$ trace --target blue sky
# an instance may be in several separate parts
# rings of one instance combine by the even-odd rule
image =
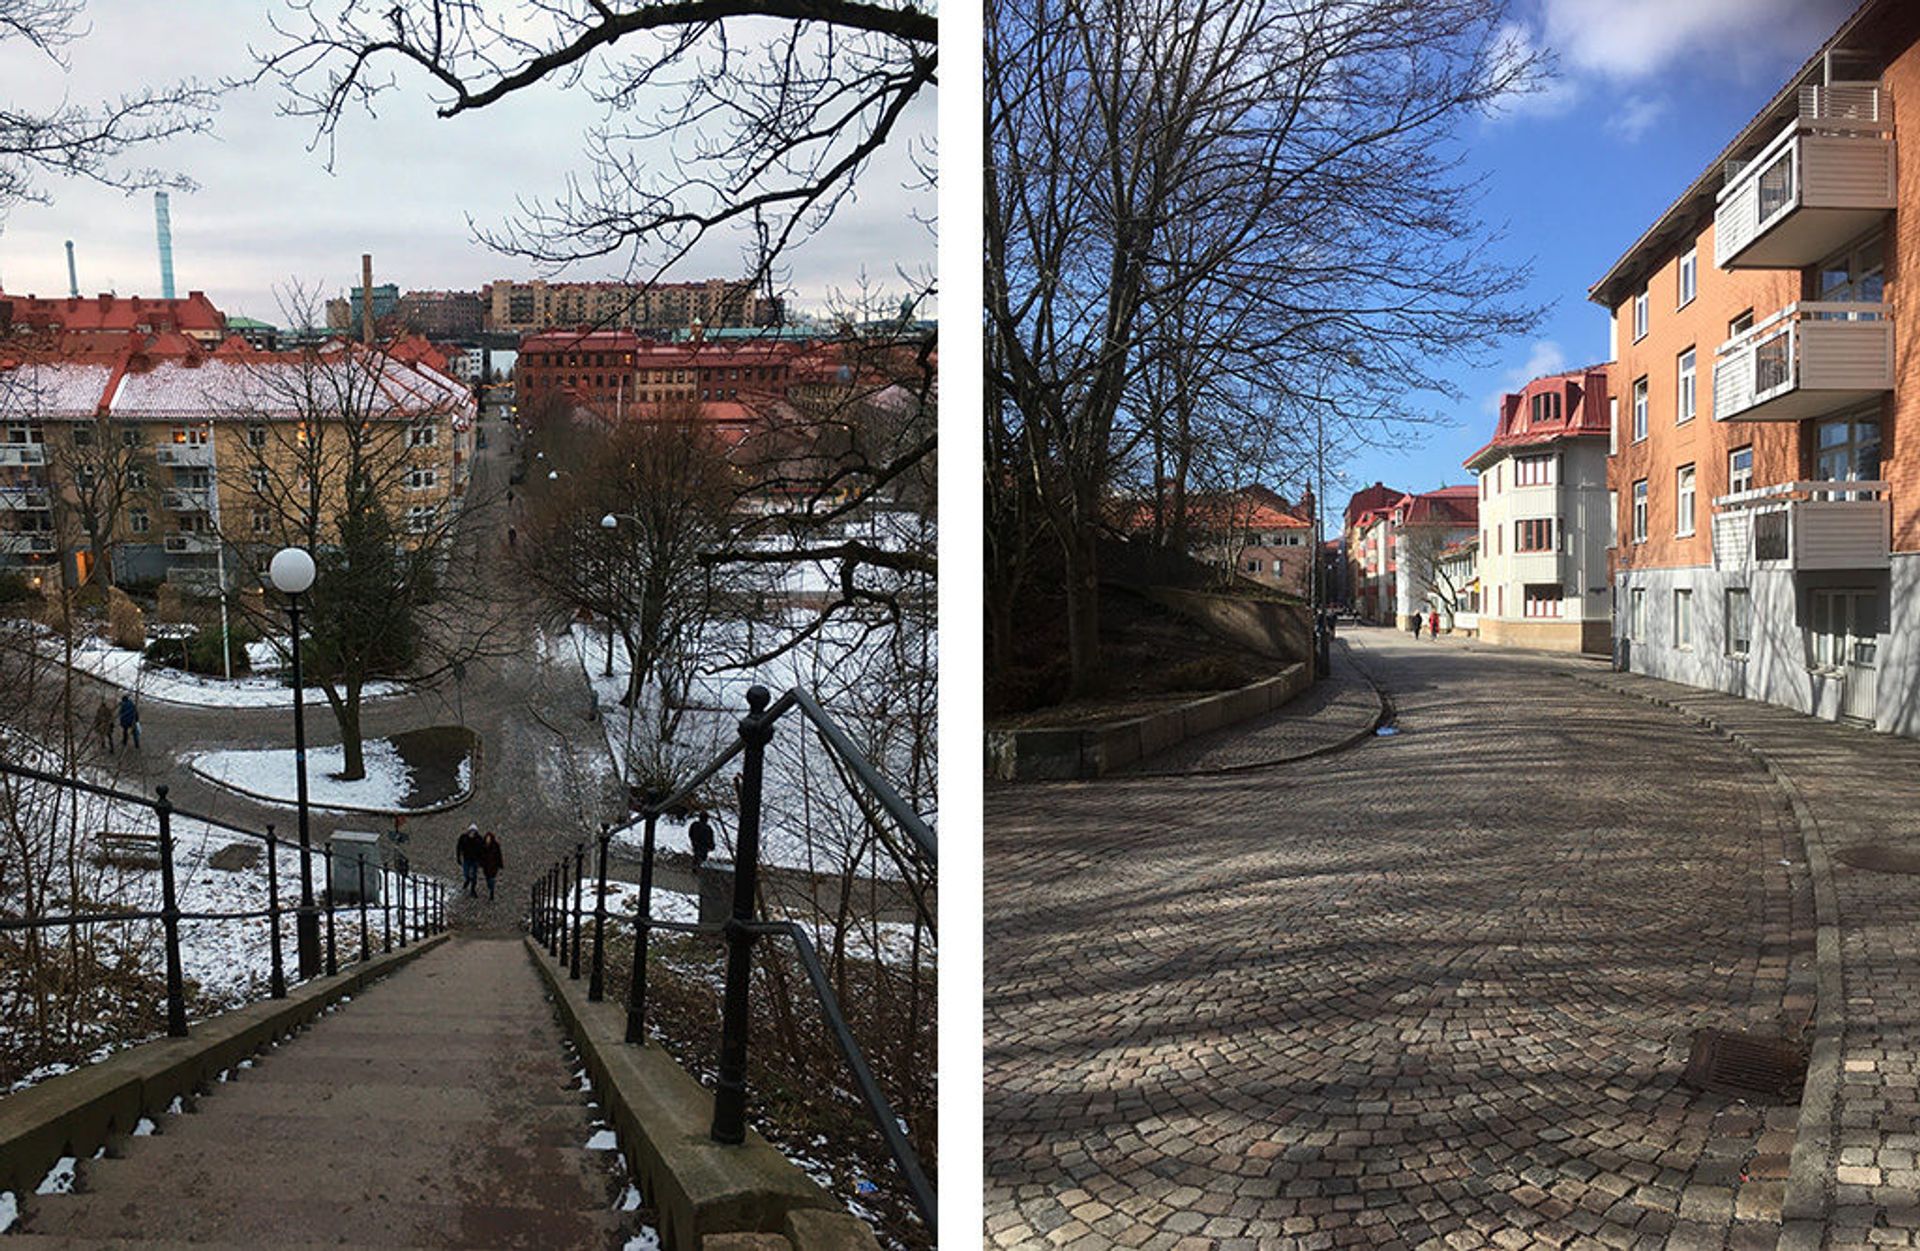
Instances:
[[[1435,396],[1428,407],[1435,423],[1387,447],[1360,450],[1343,467],[1344,482],[1328,484],[1334,508],[1342,507],[1353,490],[1376,481],[1415,491],[1472,480],[1460,462],[1490,437],[1498,395],[1539,374],[1607,359],[1607,317],[1585,292],[1855,8],[1856,0],[1520,0],[1514,14],[1520,36],[1555,59],[1556,71],[1544,90],[1518,101],[1501,117],[1472,122],[1461,132],[1468,145],[1466,174],[1483,189],[1482,218],[1505,235],[1499,253],[1534,270],[1527,298],[1549,308],[1535,336],[1501,345],[1491,363],[1445,371],[1463,395],[1457,403]]]

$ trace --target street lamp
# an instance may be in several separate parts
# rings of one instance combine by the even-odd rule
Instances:
[[[637,693],[632,689],[630,673],[627,706],[627,724],[624,749],[621,764],[621,779],[624,785],[631,786],[628,775],[631,771],[631,751],[635,710],[637,703]],[[631,514],[607,513],[600,519],[600,526],[610,533],[617,530],[619,521],[624,519],[639,525],[639,519]],[[608,624],[605,674],[610,677],[612,671],[613,641],[613,623],[610,617]]]
[[[300,596],[311,588],[317,571],[312,556],[302,548],[288,547],[276,553],[269,564],[269,578],[277,589],[287,595],[291,625],[291,661],[293,673],[298,832],[301,860],[301,898],[296,925],[299,972],[304,979],[318,975],[320,967],[319,932],[312,882],[307,768],[304,732],[304,711],[300,629]]]

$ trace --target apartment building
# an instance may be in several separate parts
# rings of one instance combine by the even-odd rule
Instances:
[[[1358,613],[1362,619],[1409,628],[1416,612],[1424,616],[1438,605],[1444,617],[1457,610],[1462,589],[1451,582],[1450,549],[1477,536],[1477,487],[1457,484],[1418,494],[1403,493],[1396,498],[1355,511],[1349,503],[1349,557]],[[1368,499],[1380,499],[1377,483]]]
[[[115,349],[0,359],[0,566],[43,568],[62,564],[74,582],[84,582],[107,553],[117,582],[163,580],[196,594],[251,584],[270,552],[289,540],[286,521],[316,481],[320,516],[332,518],[344,482],[342,414],[393,427],[390,436],[376,438],[372,475],[402,536],[429,533],[461,497],[471,467],[474,409],[471,390],[448,376],[424,342],[375,351],[344,343],[318,353],[264,353],[234,337],[210,352],[180,335],[127,340]],[[108,552],[97,551],[87,526],[93,521]]]
[[[505,278],[484,286],[480,294],[487,331],[528,334],[564,327],[587,327],[630,330],[773,326],[781,321],[782,301],[758,295],[750,283],[716,278],[692,282],[647,284],[608,282],[551,283],[538,279],[521,283]]]
[[[1493,438],[1463,463],[1478,476],[1480,530],[1477,548],[1478,634],[1489,642],[1551,650],[1609,652],[1613,635],[1608,555],[1612,540],[1607,478],[1611,399],[1606,365],[1535,378],[1519,392],[1504,395]]]
[[[1616,661],[1632,670],[1908,735],[1920,733],[1920,559],[1920,455],[1898,431],[1920,429],[1915,317],[1898,300],[1899,265],[1920,224],[1920,131],[1896,127],[1894,101],[1920,102],[1920,9],[1890,0],[1868,0],[1589,292],[1612,314],[1619,410],[1609,471],[1620,536],[1614,553]]]
[[[10,296],[0,292],[0,336],[21,335],[56,341],[75,351],[101,345],[113,346],[133,335],[180,334],[208,348],[228,337],[227,318],[202,291],[190,291],[187,296],[170,299],[102,294],[92,297],[41,298],[35,295]]]
[[[1292,504],[1273,490],[1258,485],[1234,491],[1198,492],[1185,497],[1185,553],[1226,573],[1256,582],[1306,601],[1313,593],[1313,495],[1306,491],[1298,504]],[[1134,535],[1149,535],[1155,527],[1152,504],[1138,502],[1122,505],[1116,512],[1116,524]]]
[[[1379,520],[1406,492],[1377,482],[1352,494],[1343,513],[1342,549],[1345,574],[1341,580],[1344,604],[1363,620],[1379,620],[1382,606],[1393,602],[1390,587],[1392,571],[1391,554],[1387,549],[1391,531],[1375,533]]]

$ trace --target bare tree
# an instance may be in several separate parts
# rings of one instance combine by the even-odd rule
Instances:
[[[609,116],[586,137],[587,168],[550,201],[525,204],[520,220],[482,237],[505,253],[556,264],[592,257],[652,254],[661,272],[713,230],[739,225],[754,235],[751,282],[767,282],[782,251],[823,224],[854,188],[873,157],[891,142],[919,143],[922,176],[931,181],[930,139],[908,111],[936,81],[938,37],[936,17],[905,0],[692,0],[650,5],[540,4],[513,11],[472,0],[407,0],[374,9],[348,0],[288,0],[286,15],[275,14],[276,45],[258,53],[258,74],[283,86],[286,112],[312,119],[330,160],[341,119],[353,107],[371,108],[404,69],[422,77],[442,118],[487,109],[522,92],[553,86],[589,91]]]
[[[1410,601],[1418,613],[1423,602],[1428,600],[1450,621],[1458,614],[1465,599],[1466,585],[1458,580],[1452,559],[1455,546],[1470,535],[1460,527],[1429,522],[1404,525],[1395,538],[1395,549],[1401,577],[1409,583]]]
[[[177,135],[202,132],[210,125],[214,91],[189,82],[165,88],[141,88],[90,108],[64,100],[50,111],[38,112],[9,104],[0,106],[0,210],[19,200],[43,202],[49,197],[36,186],[38,176],[77,176],[127,190],[154,186],[191,187],[189,179],[152,168],[128,167],[120,162],[136,149]],[[85,0],[0,0],[0,44],[20,40],[64,71],[72,46],[87,33],[80,25]]]
[[[1323,404],[1344,392],[1371,418],[1406,418],[1408,394],[1449,391],[1438,364],[1523,331],[1533,314],[1509,302],[1525,275],[1494,261],[1475,243],[1469,190],[1441,158],[1457,122],[1529,83],[1537,67],[1501,36],[1503,6],[1495,0],[1375,1],[1308,6],[1273,0],[989,0],[986,16],[986,286],[992,414],[1011,423],[996,444],[1018,450],[1018,460],[988,472],[1025,474],[1063,562],[1073,689],[1088,690],[1100,671],[1097,540],[1115,472],[1140,433],[1121,424],[1130,388],[1165,345],[1222,347],[1199,357],[1204,370],[1240,372],[1288,403]]]

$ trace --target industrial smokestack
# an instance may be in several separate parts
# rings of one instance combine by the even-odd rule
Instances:
[[[161,276],[162,298],[172,300],[175,296],[168,193],[158,190],[155,194],[155,216]]]
[[[371,304],[372,298],[372,261],[371,254],[362,254],[362,279],[361,298],[363,341],[370,346],[374,341],[374,316]]]
[[[69,240],[65,244],[66,256],[69,275],[70,298],[78,298],[79,294],[73,241]]]

